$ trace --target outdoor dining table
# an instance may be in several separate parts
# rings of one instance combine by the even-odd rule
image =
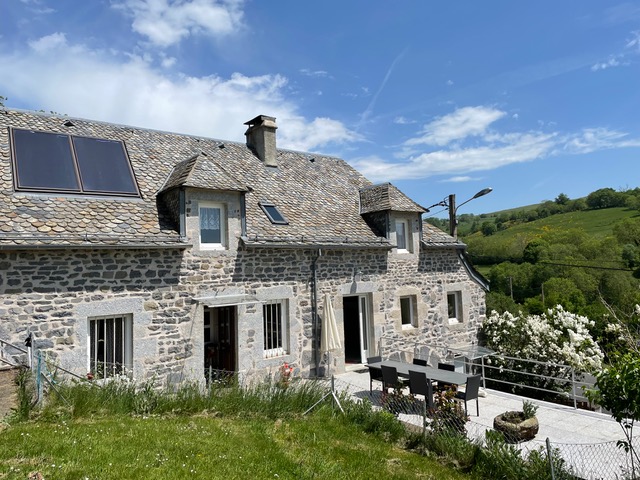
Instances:
[[[383,366],[395,367],[399,377],[409,378],[409,370],[426,373],[427,378],[433,381],[457,385],[465,385],[469,376],[468,374],[458,372],[439,369],[428,366],[423,366],[395,360],[382,360],[384,361],[367,364],[368,368],[375,368],[379,369]]]

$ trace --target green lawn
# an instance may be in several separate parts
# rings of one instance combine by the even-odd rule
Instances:
[[[214,478],[235,479],[363,479],[384,478],[461,479],[469,477],[441,465],[436,460],[399,448],[374,435],[364,433],[352,424],[326,410],[305,417],[295,417],[284,420],[271,420],[251,415],[247,418],[232,418],[202,415],[186,416],[108,416],[92,419],[78,419],[55,422],[35,421],[14,424],[0,433],[0,479],[25,479],[30,472],[39,471],[47,479],[210,479]]]

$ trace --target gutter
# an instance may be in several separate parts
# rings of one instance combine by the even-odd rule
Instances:
[[[473,266],[465,251],[463,250],[458,250],[457,253],[459,258],[466,270],[470,277],[477,283],[486,291],[490,291],[490,282],[478,271]]]

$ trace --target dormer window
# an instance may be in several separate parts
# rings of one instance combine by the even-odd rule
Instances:
[[[288,221],[286,219],[274,204],[264,202],[260,202],[259,204],[261,208],[270,220],[272,224],[288,225]]]
[[[396,220],[396,239],[397,249],[398,253],[408,253],[412,252],[412,243],[410,225],[407,220]]]
[[[204,203],[199,206],[200,240],[200,248],[213,250],[216,249],[226,249],[227,245],[226,232],[226,225],[227,221],[226,214],[226,209],[223,204],[211,203]]]

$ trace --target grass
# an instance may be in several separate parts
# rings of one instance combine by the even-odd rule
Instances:
[[[279,478],[283,479],[340,478],[430,478],[461,479],[465,476],[442,466],[432,459],[398,448],[381,438],[364,433],[325,410],[309,417],[293,418],[285,421],[256,418],[220,418],[208,416],[139,417],[121,416],[50,423],[41,421],[18,424],[4,431],[0,440],[0,478],[24,480],[29,472],[40,471],[46,479],[126,479],[149,478],[160,479],[205,478],[246,479]]]
[[[30,420],[14,422],[0,434],[0,479],[25,479],[30,472],[39,472],[47,479],[164,479],[201,478],[250,479],[415,478],[461,479],[470,477],[437,463],[434,458],[409,451],[403,447],[404,427],[388,412],[374,412],[366,402],[359,404],[343,399],[346,415],[336,414],[327,401],[306,416],[301,414],[325,392],[315,384],[308,382],[284,386],[268,382],[246,389],[234,383],[224,384],[204,395],[194,386],[186,385],[176,393],[158,392],[147,384],[135,385],[124,381],[108,383],[103,389],[87,383],[59,386],[61,397],[52,394],[44,408],[32,413]]]

